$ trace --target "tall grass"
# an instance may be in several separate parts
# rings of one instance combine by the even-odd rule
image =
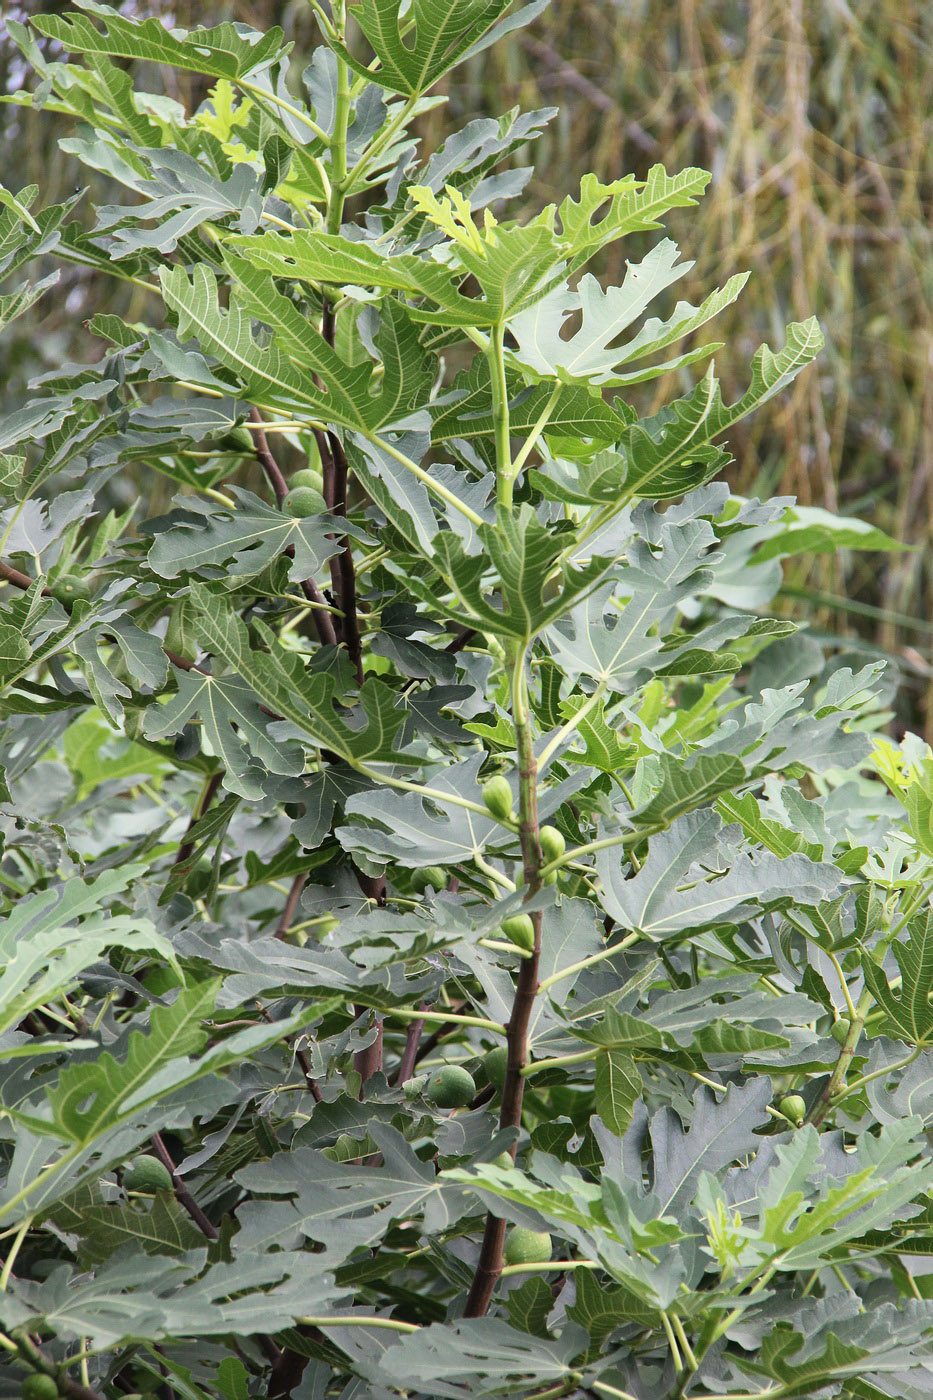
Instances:
[[[696,263],[677,291],[687,298],[742,267],[754,274],[738,305],[717,320],[717,335],[727,342],[716,361],[726,394],[739,394],[748,359],[759,339],[777,339],[786,320],[817,312],[829,342],[818,369],[732,437],[734,486],[746,493],[783,491],[810,505],[861,514],[917,548],[907,554],[819,558],[789,575],[788,606],[821,626],[899,654],[906,672],[912,720],[933,734],[929,681],[933,625],[933,260],[930,253],[933,195],[933,7],[925,0],[744,0],[556,0],[532,27],[458,71],[447,105],[423,119],[423,138],[434,144],[465,120],[512,106],[560,108],[537,153],[538,174],[523,198],[528,209],[550,202],[590,168],[606,180],[662,162],[670,169],[697,163],[714,172],[710,193],[699,210],[684,211],[670,220],[670,231]],[[78,176],[51,144],[54,119],[0,110],[0,133],[15,120],[16,138],[0,147],[0,180],[71,188]],[[15,389],[21,373],[73,351],[70,343],[88,293],[77,276],[37,323],[7,341],[9,359],[0,374]],[[303,0],[201,4],[152,0],[138,12],[170,14],[182,25],[233,17],[261,26],[279,22],[303,49],[314,32]],[[621,259],[638,255],[651,240],[625,243],[603,270],[617,280]],[[95,308],[124,298],[122,291],[93,287]],[[18,8],[33,13],[68,6],[32,2]],[[173,74],[173,96],[197,100]],[[661,382],[651,392],[664,399],[672,385]]]

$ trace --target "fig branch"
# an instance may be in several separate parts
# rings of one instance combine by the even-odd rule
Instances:
[[[535,757],[525,671],[526,648],[522,647],[512,655],[512,706],[516,737],[519,786],[519,828],[526,899],[530,899],[541,887],[542,856],[537,805],[537,762]],[[542,913],[538,911],[530,915],[535,938],[529,955],[521,960],[510,1018],[506,1028],[507,1062],[498,1127],[520,1127],[525,1081],[522,1074],[527,1062],[527,1035],[537,989],[541,944]],[[483,1316],[487,1310],[502,1270],[506,1222],[491,1212],[487,1215],[479,1258],[465,1309],[466,1317]]]

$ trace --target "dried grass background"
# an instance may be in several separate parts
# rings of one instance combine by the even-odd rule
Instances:
[[[737,270],[754,273],[739,303],[716,320],[717,366],[727,397],[741,392],[749,358],[759,340],[778,341],[785,321],[817,313],[828,341],[817,368],[732,435],[732,483],[745,494],[793,493],[803,503],[867,517],[916,549],[892,556],[846,554],[804,562],[789,570],[782,605],[817,628],[896,654],[904,670],[904,720],[933,737],[933,264],[933,5],[924,0],[569,0],[556,0],[529,28],[457,71],[446,89],[450,101],[421,122],[425,142],[436,143],[466,120],[510,107],[558,106],[558,117],[528,157],[538,168],[523,200],[530,210],[561,196],[588,169],[607,180],[661,161],[669,170],[701,164],[714,176],[700,209],[676,212],[667,228],[695,264],[676,294],[693,300]],[[142,314],[120,286],[92,285],[75,271],[32,323],[6,335],[0,370],[0,404],[21,392],[23,378],[65,357],[83,358],[80,321],[95,308]],[[16,188],[36,180],[48,200],[88,180],[54,145],[61,121],[0,106],[0,180]],[[303,50],[313,41],[313,25],[305,3],[152,0],[122,8],[188,25],[235,17],[263,28],[278,21]],[[614,249],[599,273],[618,280],[625,257],[639,257],[652,239]],[[194,104],[205,95],[180,74],[169,74],[173,95]],[[0,88],[22,81],[16,65],[3,49],[0,18]],[[0,9],[17,17],[69,7],[32,3]],[[656,401],[687,384],[661,382],[650,387]]]

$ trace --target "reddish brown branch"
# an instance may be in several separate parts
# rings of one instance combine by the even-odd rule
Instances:
[[[284,938],[292,924],[302,891],[307,880],[307,871],[295,876],[275,931],[275,938]],[[289,1046],[304,1076],[307,1088],[316,1102],[321,1102],[323,1097],[312,1071],[310,1063],[303,1050],[289,1041]],[[268,1020],[268,1014],[263,1010],[264,1017]]]
[[[531,915],[535,933],[533,954],[520,963],[511,1015],[507,1027],[507,1062],[499,1120],[500,1128],[521,1127],[524,1082],[521,1073],[527,1061],[528,1030],[536,996],[541,945],[542,913],[538,911]],[[521,842],[526,899],[530,899],[541,887],[540,871],[542,864],[537,807],[537,768],[530,723],[516,723],[520,788],[520,810],[519,833]],[[505,1222],[490,1213],[487,1219],[478,1262],[465,1309],[466,1317],[484,1316],[488,1308],[501,1272]]]
[[[417,1060],[419,1044],[425,1023],[423,1020],[414,1020],[409,1023],[406,1035],[406,1044],[398,1067],[392,1078],[392,1084],[402,1084],[412,1076]],[[428,1009],[423,1003],[421,1009]]]
[[[307,872],[301,872],[294,879],[288,895],[280,918],[275,931],[275,937],[281,939],[288,931],[292,923],[302,891],[307,880]]]
[[[177,1200],[206,1238],[213,1241],[219,1237],[219,1232],[199,1206],[183,1181],[175,1172],[175,1165],[160,1133],[156,1132],[151,1137],[152,1147],[159,1159],[171,1174],[174,1192]]]
[[[276,502],[280,507],[289,489],[288,484],[269,447],[264,428],[255,425],[261,423],[261,415],[255,406],[250,407],[250,418],[254,426],[250,426],[249,430],[253,440],[255,455],[275,493]]]
[[[36,581],[4,561],[0,561],[0,576],[8,582],[25,591],[32,587]],[[49,587],[43,587],[41,596],[47,596],[51,593]]]
[[[219,1232],[198,1205],[182,1179],[177,1176],[173,1160],[160,1133],[152,1134],[151,1143],[155,1152],[171,1174],[175,1196],[179,1203],[186,1211],[198,1228],[207,1239],[213,1241],[219,1238]],[[267,1334],[259,1333],[256,1338],[268,1360],[275,1365],[281,1361],[282,1351]]]

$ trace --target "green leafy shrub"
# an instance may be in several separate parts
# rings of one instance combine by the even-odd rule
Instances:
[[[34,99],[74,116],[73,154],[123,180],[131,202],[76,219],[73,202],[42,210],[35,189],[2,194],[0,250],[13,287],[0,306],[8,320],[54,283],[15,280],[41,256],[109,271],[139,293],[132,318],[94,317],[99,359],[58,368],[0,428],[5,554],[0,610],[5,919],[0,994],[4,1164],[0,1322],[8,1375],[47,1380],[70,1395],[289,1396],[757,1397],[922,1394],[933,1316],[910,1260],[929,1253],[933,758],[918,741],[880,738],[892,688],[878,659],[832,656],[785,618],[766,614],[787,557],[813,549],[894,547],[881,533],[777,501],[740,500],[719,483],[730,427],[791,383],[822,343],[812,320],[754,355],[742,397],[724,403],[702,331],[744,282],[733,275],[700,303],[644,317],[686,265],[666,239],[608,290],[586,269],[605,248],[697,201],[709,177],[697,169],[601,183],[595,176],[523,225],[506,216],[548,111],[470,123],[439,150],[420,153],[408,130],[447,71],[544,8],[495,0],[375,0],[315,9],[323,39],[304,74],[290,73],[281,34],[223,25],[186,34],[84,0],[78,13],[34,20],[74,61],[47,57],[22,25],[10,27],[40,77]],[[122,58],[200,74],[209,95],[197,112],[130,86]],[[120,468],[131,461],[177,492],[169,512],[120,507]],[[624,391],[675,367],[684,395],[639,420]],[[154,1195],[119,1190],[124,1162],[163,1164]]]

